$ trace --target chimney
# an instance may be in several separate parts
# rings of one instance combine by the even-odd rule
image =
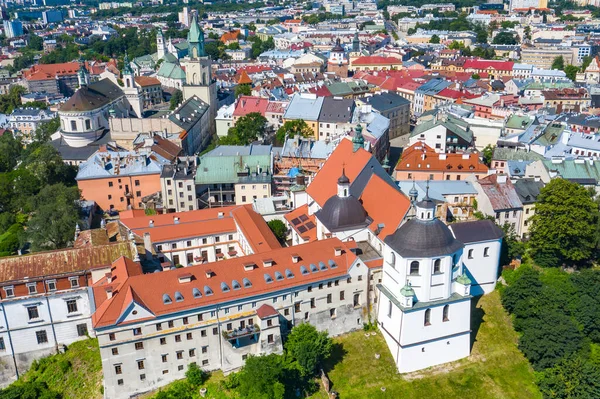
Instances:
[[[507,180],[507,175],[505,174],[498,174],[497,177],[497,183],[501,184],[505,184]]]
[[[463,153],[462,155],[462,159],[464,160],[468,160],[470,158],[470,154],[466,153]]]
[[[293,254],[291,255],[292,259],[293,264],[294,263],[298,263],[300,259],[300,256],[297,254]]]
[[[334,256],[339,257],[337,256],[341,256],[342,252],[342,248],[340,247],[335,247],[334,250]]]
[[[112,298],[113,294],[113,291],[111,287],[110,287],[105,290],[107,296],[107,300],[108,299]]]
[[[439,155],[439,160],[445,160],[447,159],[447,155],[446,153],[442,153],[440,154]]]
[[[149,227],[154,227],[154,221],[151,219],[149,222]]]
[[[175,224],[179,224],[179,217],[175,217],[177,216],[173,217],[173,223]]]
[[[150,233],[146,232],[143,236],[145,252],[147,261],[148,260],[152,260],[152,243],[150,235]]]

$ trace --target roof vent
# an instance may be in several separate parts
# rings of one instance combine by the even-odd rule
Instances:
[[[238,281],[237,280],[233,280],[232,283],[232,288],[235,290],[237,290],[241,288],[241,287]]]
[[[150,220],[149,223],[149,227],[154,227],[154,220]]]
[[[286,277],[287,278],[289,279],[294,278],[294,274],[289,269],[285,269],[285,273]]]
[[[252,287],[252,284],[248,278],[244,278],[243,280],[243,284],[245,288],[249,288]]]
[[[280,281],[284,279],[283,275],[279,272],[277,271],[273,274],[275,275],[275,279],[278,281]]]
[[[273,262],[274,263],[272,259],[266,259],[264,260],[263,261],[263,266],[265,267],[269,267],[273,266]]]
[[[254,263],[247,263],[243,264],[244,268],[245,271],[252,271],[256,266],[256,264]]]
[[[312,264],[310,264],[310,268],[311,272],[316,273],[314,272],[318,272],[318,269],[316,265]]]
[[[224,292],[229,292],[230,290],[229,286],[224,282],[221,282],[221,290]]]
[[[205,272],[206,278],[210,279],[214,274],[214,273],[211,269],[207,269]]]
[[[272,277],[267,273],[264,274],[264,278],[266,282],[267,283],[272,283],[273,281]]]
[[[298,263],[300,259],[300,256],[297,254],[293,254],[291,255],[292,259],[293,264],[294,263]]]
[[[179,283],[187,283],[191,282],[193,275],[189,273],[185,273],[178,276],[178,279]]]
[[[319,267],[321,271],[323,271],[327,270],[327,267],[325,263],[321,261],[319,263]]]
[[[337,264],[332,260],[330,260],[332,259],[328,260],[328,265],[329,263],[330,268],[335,269],[333,268],[337,268]]]

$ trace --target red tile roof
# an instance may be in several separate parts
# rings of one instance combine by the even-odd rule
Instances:
[[[237,81],[238,84],[252,84],[252,80],[249,76],[248,73],[244,70],[243,69]]]
[[[454,153],[440,154],[426,144],[421,142],[417,142],[404,151],[401,158],[395,168],[398,171],[413,171],[422,170],[442,172],[456,172],[461,171],[467,173],[476,173],[487,174],[489,168],[479,160],[479,154],[475,153],[464,154],[458,153]],[[440,159],[440,155],[444,155],[446,159]],[[468,157],[464,160],[463,156]]]
[[[227,301],[253,297],[325,280],[344,277],[357,258],[351,251],[343,250],[341,255],[335,256],[335,248],[343,247],[343,243],[338,239],[334,238],[301,245],[277,249],[270,252],[268,257],[273,261],[270,267],[263,266],[265,254],[256,254],[244,257],[228,259],[214,263],[198,265],[185,268],[148,274],[140,274],[141,266],[123,258],[114,263],[110,276],[116,279],[109,281],[105,276],[93,286],[96,309],[92,319],[95,328],[127,323],[118,321],[133,302],[145,307],[153,316],[141,320],[148,320],[156,317],[178,312],[195,310]],[[293,264],[292,257],[293,253],[299,255],[300,261]],[[175,301],[175,292],[179,292],[183,297],[182,301]],[[171,303],[163,303],[163,297],[166,293],[171,299]],[[318,272],[310,272],[311,263],[319,268]],[[184,282],[180,277],[184,273],[192,282]],[[193,296],[193,288],[200,290],[201,296]],[[252,285],[246,288],[243,281],[246,277]],[[252,270],[246,270],[247,263],[256,265]],[[112,297],[108,298],[106,292],[107,288],[112,289]],[[233,288],[234,280],[242,286],[238,289]],[[221,283],[227,284],[228,290],[222,291]],[[206,295],[205,287],[210,287],[212,294]],[[287,269],[293,274],[293,278],[287,278]],[[275,272],[280,273],[284,279],[277,279]],[[305,274],[301,271],[302,266],[309,271]],[[323,271],[320,262],[326,267]],[[268,273],[269,282],[266,277]]]
[[[256,314],[260,319],[264,319],[270,317],[275,316],[279,314],[273,307],[267,304],[264,304],[256,310]]]
[[[269,100],[265,98],[249,96],[240,96],[237,101],[237,103],[233,115],[238,117],[246,115],[253,112],[258,112],[264,116],[268,106]]]
[[[352,65],[398,65],[402,64],[402,60],[394,57],[372,56],[365,56],[355,59],[352,63]]]
[[[492,174],[477,181],[488,198],[494,211],[501,211],[522,208],[522,204],[518,195],[511,181],[507,177],[505,183],[498,183],[498,175]]]
[[[233,31],[227,32],[222,35],[220,39],[221,42],[225,43],[233,41],[237,42],[238,40],[238,36],[240,33],[240,31],[239,30],[235,30]]]
[[[368,215],[373,221],[369,227],[373,231],[377,231],[379,224],[384,226],[379,232],[378,237],[382,239],[396,231],[410,207],[410,201],[405,195],[393,188],[379,176],[373,175],[367,184],[360,198],[365,209],[368,213]]]
[[[513,69],[514,62],[510,61],[480,60],[482,59],[469,59],[464,62],[463,69],[470,69],[481,70],[492,69],[500,71],[512,71]]]
[[[150,86],[161,85],[161,83],[158,79],[154,77],[142,76],[135,76],[135,81],[139,86],[143,87]]]

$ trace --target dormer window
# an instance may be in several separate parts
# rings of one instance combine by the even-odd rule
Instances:
[[[180,292],[176,291],[174,295],[176,302],[180,302],[184,300],[184,298],[182,294]]]
[[[309,273],[305,266],[301,266],[300,269],[302,274],[305,275]]]
[[[229,286],[226,283],[222,282],[221,285],[221,290],[224,292],[229,292],[230,290]]]
[[[335,269],[333,268],[337,268],[337,264],[332,260],[329,260],[328,263],[330,267],[330,268]]]
[[[251,271],[256,267],[255,263],[245,263],[246,264],[243,264],[245,272],[246,271]]]
[[[266,259],[264,260],[263,261],[263,266],[265,267],[269,267],[273,266],[273,262],[274,263],[272,259]]]
[[[243,280],[243,284],[245,288],[249,288],[252,287],[252,284],[248,278],[244,278]]]
[[[300,256],[297,254],[293,254],[291,255],[292,259],[293,264],[294,263],[298,263],[300,259]]]
[[[267,273],[264,274],[264,278],[266,282],[267,283],[272,283],[273,281],[271,276]]]
[[[171,304],[172,302],[172,300],[168,294],[163,294],[163,304]]]
[[[207,296],[209,296],[213,294],[213,293],[212,289],[208,286],[205,285],[204,288],[204,294]]]
[[[275,279],[278,281],[280,281],[284,279],[283,275],[279,272],[277,271],[273,274],[275,275]]]
[[[288,278],[289,279],[294,277],[294,274],[290,271],[292,270],[286,269],[285,272],[286,278]]]
[[[202,295],[199,289],[197,288],[193,288],[192,293],[194,298],[198,298],[202,297]]]
[[[342,248],[341,247],[337,247],[335,248],[334,249],[334,256],[341,256],[342,252]]]
[[[319,263],[319,269],[322,271],[326,271],[327,269],[327,267],[325,263],[321,261]]]
[[[317,269],[316,265],[312,264],[310,264],[310,269],[312,273],[318,272],[318,267]]]
[[[241,288],[241,287],[238,281],[237,280],[233,280],[232,283],[232,288],[235,290],[237,290]]]

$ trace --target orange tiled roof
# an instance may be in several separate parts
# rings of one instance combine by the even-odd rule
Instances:
[[[269,252],[268,259],[272,260],[272,266],[266,268],[263,262],[268,258],[263,254],[255,254],[244,257],[228,259],[214,263],[205,264],[151,274],[141,274],[141,266],[123,257],[113,264],[109,281],[106,275],[93,286],[96,311],[92,317],[95,328],[127,323],[117,323],[134,301],[145,307],[152,315],[141,320],[148,320],[168,314],[192,310],[236,299],[254,297],[328,279],[343,278],[356,259],[356,255],[347,250],[343,250],[343,244],[337,237],[296,246],[281,248]],[[310,272],[311,263],[319,268],[319,272]],[[183,300],[175,301],[175,292],[181,293]],[[171,299],[171,303],[164,303],[163,297],[166,293]],[[341,255],[335,256],[335,248],[342,248]],[[300,259],[297,263],[292,262],[293,255],[298,255]],[[241,285],[239,289],[233,289],[234,280]],[[106,291],[109,287],[112,291],[112,297],[108,298]],[[180,282],[180,277],[189,278],[191,282]],[[192,294],[194,287],[198,289],[201,296]],[[225,291],[220,287],[223,282],[230,288]],[[212,293],[206,296],[205,287],[209,287]],[[251,285],[244,287],[244,279],[248,279]],[[293,278],[286,277],[288,269],[293,274]],[[250,264],[256,265],[251,270],[244,266]],[[279,273],[284,277],[277,280],[275,272]],[[309,273],[302,273],[302,267],[307,269]],[[264,277],[269,274],[270,282]],[[322,270],[320,262],[326,267]]]
[[[454,153],[440,154],[426,144],[421,142],[417,142],[404,151],[401,158],[396,166],[395,170],[400,171],[414,171],[418,170],[444,172],[455,172],[482,173],[487,174],[489,168],[479,160],[479,154],[475,153],[462,154],[460,153]],[[440,155],[446,156],[441,160]]]
[[[142,76],[136,76],[135,78],[135,82],[142,87],[159,85],[161,84],[159,80],[158,79],[154,77]]]
[[[393,188],[380,177],[374,174],[367,184],[360,198],[365,209],[368,213],[368,216],[373,220],[369,228],[373,231],[377,231],[379,224],[384,226],[379,232],[378,237],[382,239],[396,231],[410,207],[410,201],[405,195]]]
[[[226,43],[230,41],[238,41],[238,36],[240,33],[240,31],[239,30],[235,30],[233,31],[227,32],[222,35],[220,39],[223,43]]]
[[[247,72],[244,70],[242,70],[242,71],[239,78],[237,83],[240,84],[252,84],[252,80],[249,76]]]

